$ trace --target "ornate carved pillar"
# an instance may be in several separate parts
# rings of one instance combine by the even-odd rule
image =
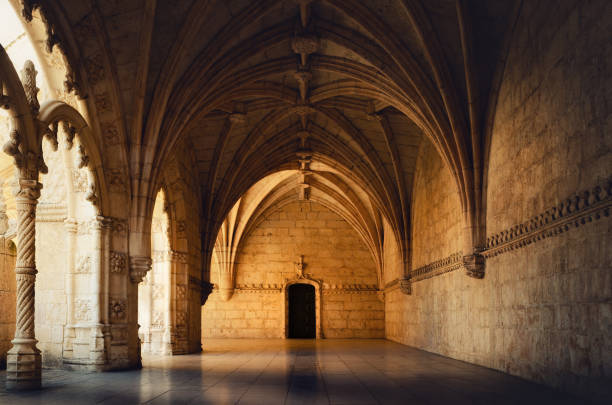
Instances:
[[[35,389],[41,387],[41,356],[40,351],[36,346],[34,324],[35,302],[35,279],[37,274],[35,259],[35,225],[36,207],[42,186],[37,180],[19,179],[20,188],[16,200],[16,206],[18,218],[17,233],[17,261],[16,265],[17,291],[17,310],[15,338],[12,342],[13,346],[7,354],[7,389]]]

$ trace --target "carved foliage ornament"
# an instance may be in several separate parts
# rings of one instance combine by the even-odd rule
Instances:
[[[41,0],[21,0],[22,6],[22,15],[27,22],[31,22],[33,18],[33,11],[39,8],[41,19],[45,25],[47,37],[45,43],[47,52],[52,53],[56,44],[65,61],[69,60],[67,50],[62,45],[56,29],[52,22],[54,20],[48,18],[48,12],[45,8]],[[71,63],[65,63],[66,71],[66,79],[64,83],[67,92],[75,91],[75,94],[80,97],[85,97],[80,86],[78,85],[77,74],[72,68]]]
[[[127,265],[127,254],[114,251],[111,251],[110,256],[111,272],[118,274],[123,273]]]

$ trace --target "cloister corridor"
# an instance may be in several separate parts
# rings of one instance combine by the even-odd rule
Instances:
[[[101,374],[59,370],[43,370],[44,385],[42,390],[33,392],[9,393],[0,385],[0,404],[28,405],[135,404],[139,403],[155,405],[204,404],[218,405],[241,404],[264,405],[289,404],[320,405],[324,404],[369,405],[431,405],[442,404],[465,405],[513,404],[530,405],[554,404],[558,405],[583,404],[584,402],[542,386],[503,373],[436,355],[381,339],[337,340],[225,339],[212,339],[206,342],[207,349],[202,353],[182,356],[150,356],[143,359],[143,369],[138,371],[120,371]]]
[[[0,405],[36,404],[237,403],[264,404],[612,404],[612,0],[0,0]]]

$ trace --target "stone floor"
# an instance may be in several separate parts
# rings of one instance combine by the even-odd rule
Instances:
[[[156,404],[407,404],[578,404],[585,403],[544,387],[492,370],[439,356],[383,340],[206,340],[205,354],[168,357],[145,357],[143,370],[105,373],[86,373],[57,370],[43,370],[43,390],[34,392],[6,393],[4,383],[0,385],[0,404],[135,404],[139,403]],[[5,381],[5,372],[0,372],[0,381]]]

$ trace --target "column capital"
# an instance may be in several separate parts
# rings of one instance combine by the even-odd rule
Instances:
[[[152,260],[150,256],[130,256],[129,260],[130,276],[132,282],[136,283],[140,283],[152,267]]]
[[[36,180],[28,179],[19,179],[19,190],[17,193],[17,200],[30,200],[34,202],[39,198],[41,194],[42,184]]]

